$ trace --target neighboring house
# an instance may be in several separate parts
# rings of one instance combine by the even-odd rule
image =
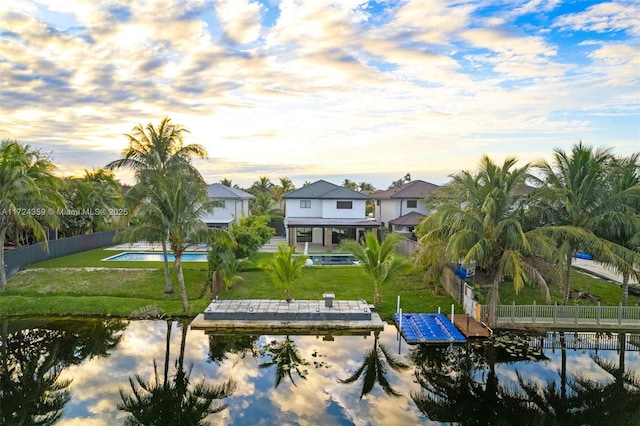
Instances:
[[[210,227],[221,228],[228,228],[231,223],[236,223],[242,217],[250,215],[249,200],[255,197],[252,194],[236,188],[226,186],[219,183],[215,183],[207,186],[207,190],[209,197],[217,202],[212,212],[201,219]]]
[[[329,249],[344,239],[351,239],[358,240],[366,231],[379,229],[380,223],[374,219],[367,219],[365,205],[370,196],[323,180],[320,180],[287,193],[283,196],[286,206],[285,226],[289,245],[309,243],[321,245]]]
[[[433,195],[433,192],[440,186],[420,180],[414,180],[398,187],[377,191],[371,194],[375,202],[374,216],[382,225],[387,227],[391,231],[403,234],[409,238],[415,239],[414,230],[422,218],[431,213],[427,209],[423,200]]]

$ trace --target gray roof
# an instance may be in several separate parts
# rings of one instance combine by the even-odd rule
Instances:
[[[331,183],[323,180],[320,180],[310,184],[289,192],[284,195],[283,198],[288,199],[336,199],[341,200],[366,199],[370,199],[371,197],[365,194],[340,186]]]
[[[377,191],[371,195],[375,199],[422,199],[433,194],[434,192],[440,186],[421,180],[414,180],[398,187]]]
[[[417,212],[411,212],[406,214],[395,219],[389,221],[389,223],[393,225],[408,226],[417,226],[422,219],[427,216]]]
[[[207,190],[209,198],[218,199],[251,199],[255,197],[251,194],[238,188],[228,187],[219,183],[215,183],[207,186]]]

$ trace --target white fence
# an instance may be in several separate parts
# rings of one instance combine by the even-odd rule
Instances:
[[[635,329],[640,328],[640,307],[632,306],[600,306],[560,305],[536,305],[518,305],[514,303],[510,305],[500,305],[497,312],[496,327],[514,325],[529,327],[567,327],[586,326],[590,328],[623,328],[627,327]],[[483,306],[483,317],[487,316],[487,307]]]

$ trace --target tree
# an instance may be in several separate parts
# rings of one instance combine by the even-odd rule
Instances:
[[[85,170],[84,175],[79,178],[66,178],[64,188],[62,192],[66,201],[66,208],[71,214],[61,216],[61,233],[65,236],[71,236],[107,230],[113,228],[113,222],[118,220],[127,215],[128,211],[120,207],[122,199],[121,192],[121,186],[111,171],[103,169],[89,171]]]
[[[640,280],[640,272],[634,268],[640,261],[636,253],[640,251],[640,165],[639,161],[640,152],[627,157],[613,159],[606,181],[611,192],[606,201],[604,211],[599,215],[592,218],[593,224],[593,230],[596,235],[614,243],[629,250],[628,252],[619,252],[623,258],[614,267],[622,276],[622,295],[621,302],[625,307],[628,302],[629,278],[634,275],[636,280]]]
[[[382,298],[380,294],[380,286],[389,284],[397,278],[410,272],[413,266],[409,260],[394,253],[394,248],[400,241],[404,239],[401,235],[392,233],[387,235],[385,239],[380,243],[376,235],[372,232],[366,232],[364,238],[360,243],[350,240],[343,243],[342,250],[351,252],[357,260],[363,264],[366,273],[372,280],[374,284],[374,304],[379,307],[382,303]]]
[[[392,183],[389,187],[389,189],[393,188],[397,188],[411,181],[411,177],[410,173],[407,173],[404,177],[398,180],[392,182]]]
[[[287,302],[291,302],[290,288],[294,281],[299,277],[307,259],[307,256],[299,255],[294,257],[296,245],[290,247],[285,244],[280,244],[276,253],[269,259],[261,265],[262,269],[269,275],[275,285],[285,289],[285,298]]]
[[[270,215],[275,214],[280,212],[278,205],[270,193],[260,193],[250,200],[251,208],[251,214],[258,216]]]
[[[260,351],[262,355],[269,355],[271,360],[260,364],[258,368],[268,368],[272,366],[276,366],[276,375],[275,386],[277,389],[283,378],[288,377],[293,385],[297,387],[293,375],[294,370],[300,378],[305,379],[308,374],[306,367],[310,364],[302,356],[298,350],[295,342],[287,335],[285,339],[280,342],[273,340],[265,345],[265,347]]]
[[[156,237],[159,229],[165,229],[170,249],[175,258],[174,265],[177,274],[184,313],[188,312],[189,306],[182,267],[182,258],[188,241],[192,242],[203,241],[211,242],[220,237],[227,238],[225,231],[208,227],[202,220],[203,216],[212,210],[212,201],[208,196],[205,182],[194,175],[185,172],[162,178],[158,176],[149,181],[148,190],[149,197],[153,202],[145,203],[137,213],[141,220],[140,224],[132,226],[122,232],[122,238],[127,240],[145,239],[149,236]]]
[[[189,131],[179,125],[173,124],[168,117],[164,117],[156,128],[150,123],[144,127],[140,124],[134,127],[132,133],[124,135],[129,139],[129,145],[122,153],[122,158],[111,162],[105,166],[109,170],[119,169],[132,170],[135,174],[138,187],[136,191],[131,191],[128,198],[129,206],[133,209],[144,202],[155,202],[156,200],[149,200],[146,188],[154,182],[160,182],[172,173],[179,173],[182,168],[195,175],[200,176],[197,170],[190,163],[190,158],[207,158],[206,149],[200,145],[194,144],[184,145],[183,134]],[[166,235],[162,235],[162,228],[158,228],[159,234],[153,234],[153,241],[160,241],[163,249],[165,280],[165,293],[173,293],[169,272],[166,239]]]
[[[264,176],[260,176],[258,180],[254,182],[248,191],[256,197],[260,194],[268,194],[273,195],[272,192],[274,185],[269,179],[268,177]]]
[[[343,187],[356,191],[358,190],[358,185],[356,182],[352,181],[349,179],[345,179],[342,184]]]
[[[613,186],[607,181],[614,160],[610,149],[594,149],[581,143],[573,146],[571,154],[559,149],[554,150],[552,163],[544,162],[537,167],[540,177],[532,176],[531,180],[538,186],[536,193],[537,203],[528,214],[535,216],[538,223],[542,223],[545,231],[555,239],[563,258],[561,263],[564,289],[563,304],[567,303],[571,293],[570,273],[573,254],[580,250],[588,251],[601,262],[609,264],[618,269],[632,271],[633,259],[639,259],[637,255],[620,245],[606,239],[610,233],[599,236],[594,233],[613,210],[617,210],[617,223],[626,216],[625,222],[630,223],[629,212],[618,209],[632,196],[632,201],[637,202],[639,187],[629,189],[620,197],[620,191],[612,191]]]
[[[46,225],[55,226],[59,221],[56,213],[57,209],[64,206],[64,201],[58,191],[61,185],[61,180],[53,175],[55,167],[51,161],[38,150],[33,149],[28,145],[23,145],[15,141],[5,140],[0,145],[0,291],[4,291],[7,283],[4,255],[4,247],[8,230],[11,226],[27,228],[32,232],[36,240],[41,241],[47,249]]]
[[[359,192],[370,191],[374,191],[377,189],[371,183],[362,181],[358,184],[358,188]]]
[[[489,296],[489,322],[493,324],[499,302],[499,286],[505,278],[510,277],[517,293],[526,283],[537,283],[548,301],[550,297],[548,287],[542,271],[553,272],[552,262],[557,259],[554,242],[536,229],[525,232],[519,220],[522,197],[521,190],[527,176],[529,165],[516,169],[516,160],[512,158],[506,159],[501,167],[495,164],[485,155],[480,162],[480,169],[476,174],[464,171],[453,176],[451,182],[440,188],[436,212],[426,217],[418,227],[420,250],[424,257],[437,265],[437,269],[433,269],[433,264],[422,265],[436,272],[446,266],[446,262],[462,260],[463,265],[469,265],[473,261],[486,272],[492,283]]]

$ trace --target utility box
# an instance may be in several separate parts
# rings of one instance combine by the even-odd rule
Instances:
[[[335,297],[335,294],[333,293],[324,293],[323,295],[325,302],[325,307],[329,307],[329,308],[333,307],[333,301]]]

